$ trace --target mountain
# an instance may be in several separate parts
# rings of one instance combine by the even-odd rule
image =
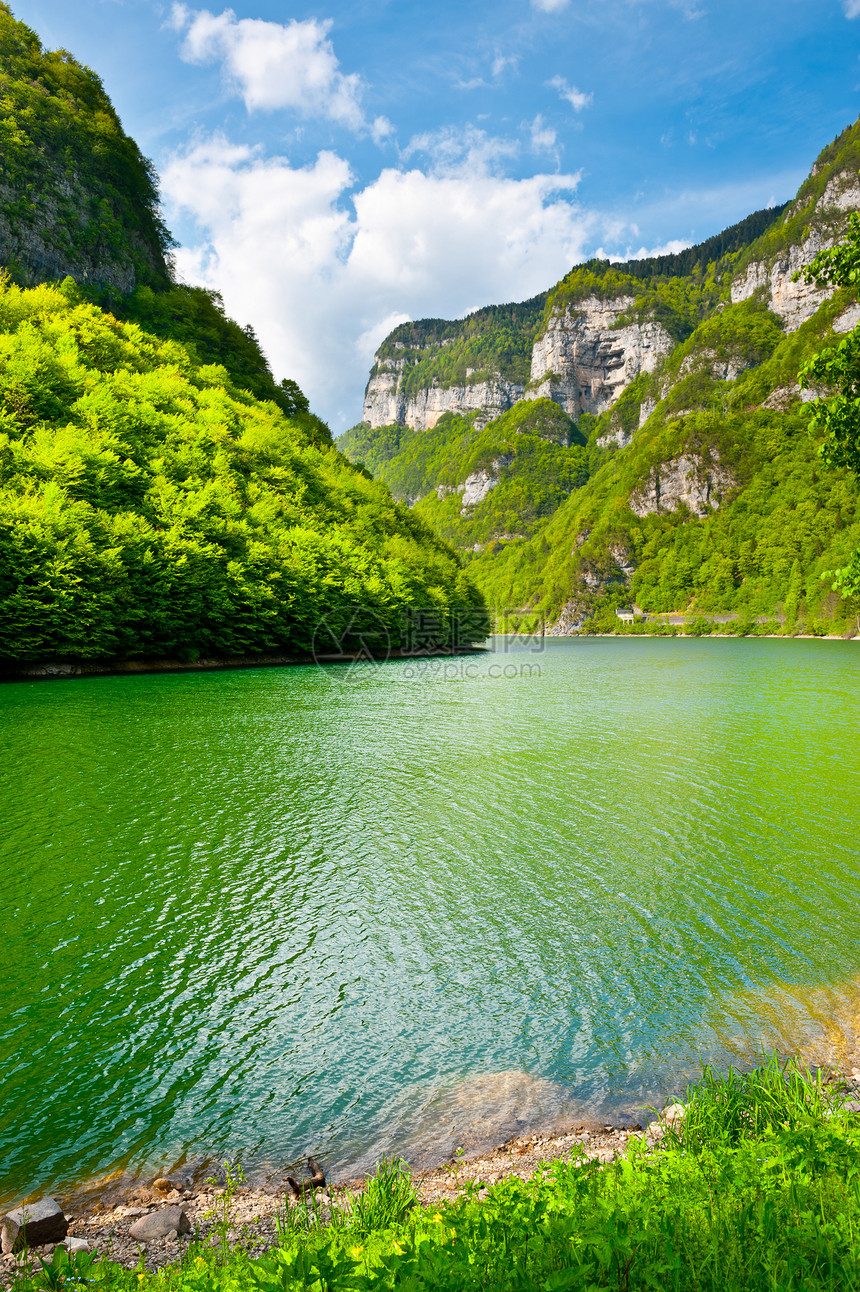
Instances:
[[[841,235],[849,212],[860,208],[860,127],[857,122],[823,150],[794,200],[779,209],[758,212],[715,237],[675,255],[617,264],[595,261],[575,267],[555,288],[523,305],[481,310],[462,321],[403,324],[382,344],[368,386],[363,420],[337,442],[350,457],[362,461],[467,556],[469,571],[496,611],[544,617],[555,632],[621,630],[616,610],[633,604],[649,616],[648,631],[664,631],[668,614],[726,618],[731,631],[851,630],[848,612],[824,578],[860,543],[860,496],[853,476],[821,468],[807,430],[812,394],[797,387],[798,368],[818,349],[860,323],[856,293],[826,291],[793,280],[797,271]],[[533,435],[532,419],[550,408],[564,433]]]
[[[161,221],[153,169],[124,132],[97,77],[65,51],[45,52],[37,36],[0,3],[0,76],[4,105],[0,188],[0,394],[0,669],[8,673],[41,661],[197,660],[285,652],[296,658],[323,652],[400,649],[414,645],[414,623],[432,618],[433,645],[466,644],[487,634],[487,614],[460,558],[421,518],[339,453],[294,381],[275,382],[252,331],[227,318],[217,295],[171,282],[169,234]]]
[[[24,285],[69,275],[78,281],[129,292],[138,283],[164,287],[170,282],[166,257],[173,242],[159,215],[155,170],[125,133],[97,75],[79,63],[66,51],[45,51],[37,35],[13,17],[8,5],[0,3],[0,227],[0,262]]]

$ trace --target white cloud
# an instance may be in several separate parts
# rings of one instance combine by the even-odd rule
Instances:
[[[418,154],[426,155],[430,160],[433,171],[439,174],[450,174],[464,171],[486,173],[498,171],[503,161],[516,157],[521,150],[518,141],[493,136],[471,125],[461,127],[447,127],[413,136],[401,154],[401,159],[405,161]]]
[[[252,322],[279,376],[292,375],[308,393],[313,406],[338,430],[359,420],[363,391],[375,346],[398,321],[431,315],[457,317],[479,302],[525,299],[559,279],[585,252],[596,220],[571,203],[579,176],[538,174],[521,180],[494,175],[485,140],[461,141],[460,151],[442,146],[442,161],[431,171],[389,168],[357,192],[348,162],[330,152],[321,152],[313,164],[301,168],[215,136],[174,157],[161,175],[164,195],[171,208],[196,218],[200,233],[195,246],[180,249],[176,259],[181,276],[220,289],[229,313],[241,322]]]
[[[556,152],[557,134],[555,130],[546,124],[541,114],[537,114],[530,126],[531,147],[533,152]]]
[[[371,135],[375,142],[380,145],[391,137],[394,133],[394,127],[390,121],[384,116],[378,116],[374,120],[371,126]]]
[[[504,55],[497,53],[493,61],[491,70],[494,78],[499,79],[508,67],[516,69],[519,60],[517,56],[513,55]]]
[[[560,98],[569,103],[576,113],[591,105],[593,98],[593,94],[580,91],[577,87],[569,85],[567,81],[561,76],[555,76],[546,84],[557,90]]]
[[[532,0],[533,6],[542,12],[551,13],[559,12],[567,7],[569,0]]]
[[[860,16],[860,0],[844,0],[844,8],[845,14],[848,19],[853,19]]]
[[[361,103],[363,84],[358,74],[343,75],[328,35],[332,21],[292,20],[283,24],[257,19],[238,19],[230,8],[217,15],[207,10],[192,10],[183,3],[175,3],[168,24],[184,36],[180,56],[191,64],[221,63],[227,82],[239,93],[249,111],[291,109],[306,117],[322,117],[358,131],[366,126]]]
[[[637,260],[667,255],[675,254],[693,245],[689,240],[674,239],[665,243],[649,248],[643,245],[637,251],[629,250],[622,255],[616,254],[608,254],[602,247],[593,252],[596,259],[607,259],[614,263],[620,263],[632,260]],[[639,231],[632,225],[634,232]]]

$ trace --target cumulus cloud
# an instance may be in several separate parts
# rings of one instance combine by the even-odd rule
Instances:
[[[848,19],[853,19],[860,16],[860,0],[843,0],[845,14]]]
[[[257,19],[238,19],[230,8],[217,15],[207,10],[193,10],[182,3],[174,3],[169,24],[184,37],[179,54],[186,62],[198,64],[220,63],[228,84],[239,93],[249,111],[291,109],[304,116],[324,118],[358,131],[366,126],[361,102],[363,84],[358,74],[343,75],[328,34],[332,25],[331,20],[291,20],[283,24]]]
[[[177,255],[178,270],[185,279],[218,288],[232,317],[252,322],[279,376],[292,375],[307,392],[313,405],[338,430],[360,419],[363,391],[374,349],[397,322],[429,315],[457,317],[479,303],[527,298],[558,279],[584,254],[596,220],[573,204],[578,175],[537,175],[516,180],[493,173],[492,156],[480,158],[481,140],[461,141],[459,150],[436,140],[436,163],[431,169],[390,168],[358,190],[348,163],[333,152],[324,152],[304,168],[215,136],[173,157],[162,174],[163,193],[172,210],[195,219],[200,235]]]
[[[569,85],[567,81],[561,76],[555,76],[546,84],[557,90],[560,98],[569,103],[576,113],[591,105],[593,98],[593,94],[580,91],[577,87]]]

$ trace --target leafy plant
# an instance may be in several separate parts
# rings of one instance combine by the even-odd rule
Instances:
[[[358,1235],[364,1235],[402,1225],[417,1204],[417,1196],[407,1164],[400,1159],[383,1157],[377,1167],[375,1174],[367,1180],[364,1190],[352,1200],[350,1228]]]

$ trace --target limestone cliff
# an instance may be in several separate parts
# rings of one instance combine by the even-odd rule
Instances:
[[[477,411],[481,425],[499,416],[524,397],[525,384],[505,380],[499,376],[471,382],[472,372],[467,373],[467,382],[446,386],[436,377],[430,378],[430,385],[411,390],[404,386],[405,359],[382,359],[378,354],[375,358],[375,371],[366,388],[362,420],[373,428],[395,424],[419,430],[432,430],[444,413],[465,414]]]
[[[462,552],[480,586],[501,615],[539,613],[554,632],[578,631],[588,624],[613,631],[616,608],[632,600],[647,613],[734,613],[746,620],[779,615],[798,603],[798,579],[803,579],[809,621],[840,622],[826,571],[841,568],[860,539],[860,495],[855,482],[821,471],[809,433],[809,402],[827,391],[799,389],[798,374],[806,359],[860,324],[860,304],[852,290],[827,291],[794,279],[819,251],[842,238],[849,212],[860,209],[860,120],[825,148],[792,202],[751,216],[703,243],[682,252],[624,264],[594,261],[578,266],[526,311],[510,306],[451,322],[432,320],[403,326],[382,344],[368,387],[364,423],[343,437],[344,452],[365,463]],[[567,419],[560,439],[537,442],[526,408]]]
[[[373,428],[395,425],[421,430],[433,429],[445,412],[458,415],[476,412],[479,426],[504,413],[522,398],[529,378],[533,338],[542,315],[545,294],[525,302],[482,309],[461,320],[428,319],[401,325],[388,336],[376,354],[365,395],[362,421]]]
[[[634,308],[635,298],[629,294],[608,300],[590,296],[573,306],[565,304],[551,314],[541,335],[536,339],[532,354],[530,379],[526,393],[528,398],[550,398],[561,405],[570,417],[576,419],[583,413],[598,415],[607,410],[640,373],[654,371],[660,360],[671,352],[676,343],[664,326],[652,319],[624,322]]]
[[[843,230],[847,213],[860,209],[860,185],[856,171],[840,167],[828,178],[820,195],[801,194],[785,216],[783,224],[789,229],[801,217],[805,222],[798,241],[786,237],[772,249],[765,244],[761,249],[761,255],[749,261],[731,284],[731,300],[735,303],[757,296],[765,302],[770,310],[782,319],[786,330],[793,331],[811,318],[831,292],[806,283],[794,281],[794,277],[820,250],[834,245]],[[815,166],[809,179],[814,180],[821,174],[821,166]]]

